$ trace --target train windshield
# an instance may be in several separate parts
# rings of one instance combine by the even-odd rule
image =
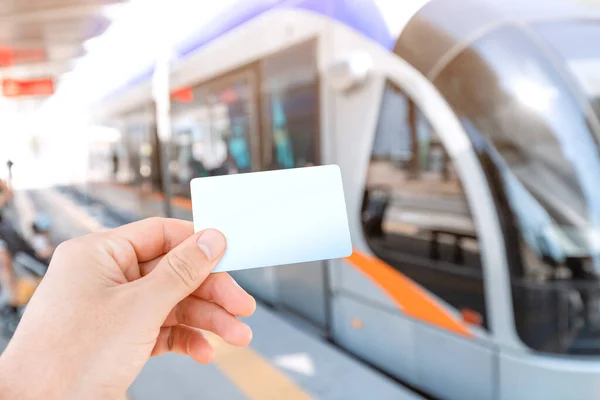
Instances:
[[[543,38],[559,56],[591,104],[595,113],[600,117],[600,46],[594,44],[590,41],[600,39],[600,21],[567,21],[535,24],[534,28],[537,34]]]
[[[587,66],[600,61],[600,49],[594,43],[600,43],[600,24],[539,25],[535,36],[515,26],[500,27],[475,42],[452,61],[435,80],[435,84],[446,97],[471,137],[492,186],[505,234],[512,285],[515,324],[522,341],[534,350],[553,353],[600,354],[600,161],[598,120],[591,108],[600,114],[597,89],[600,85],[600,69]]]

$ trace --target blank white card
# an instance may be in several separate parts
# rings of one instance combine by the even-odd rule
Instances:
[[[263,267],[346,257],[352,253],[352,248],[340,170],[337,165],[320,166],[192,179],[191,190],[194,226],[196,232],[208,228],[219,229],[227,238],[227,249],[215,272],[240,270]]]

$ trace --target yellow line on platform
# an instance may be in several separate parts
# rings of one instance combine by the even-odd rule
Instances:
[[[229,345],[215,335],[205,331],[206,338],[216,350],[214,365],[230,379],[239,390],[252,400],[278,400],[282,399],[291,400],[310,400],[311,396],[282,372],[263,357],[249,347],[237,347]]]

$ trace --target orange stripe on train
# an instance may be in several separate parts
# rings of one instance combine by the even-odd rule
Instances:
[[[356,250],[346,260],[361,271],[385,291],[407,315],[463,336],[472,337],[473,335],[465,324],[450,313],[422,288],[405,276],[386,263],[379,259],[362,254]]]

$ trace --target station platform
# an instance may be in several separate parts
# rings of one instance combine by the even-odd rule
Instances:
[[[207,333],[208,340],[215,346],[216,354],[214,361],[208,365],[200,365],[184,355],[168,354],[150,360],[130,389],[129,398],[138,400],[171,399],[291,399],[380,399],[413,400],[422,398],[409,389],[358,360],[289,317],[259,302],[255,314],[244,320],[253,330],[253,340],[249,347],[239,348],[228,345],[215,335]],[[84,207],[73,195],[61,189],[38,189],[16,192],[13,203],[15,222],[26,235],[29,223],[39,211],[47,214],[53,222],[53,238],[59,242],[83,234],[112,228],[119,223],[93,204]]]
[[[215,361],[209,365],[200,365],[183,356],[170,354],[151,360],[131,388],[130,397],[134,399],[188,399],[192,398],[213,399],[388,399],[406,400],[419,398],[407,389],[343,353],[330,344],[298,328],[264,306],[259,305],[256,313],[245,321],[253,329],[254,339],[248,348],[233,348],[212,335],[210,340],[216,348]]]

